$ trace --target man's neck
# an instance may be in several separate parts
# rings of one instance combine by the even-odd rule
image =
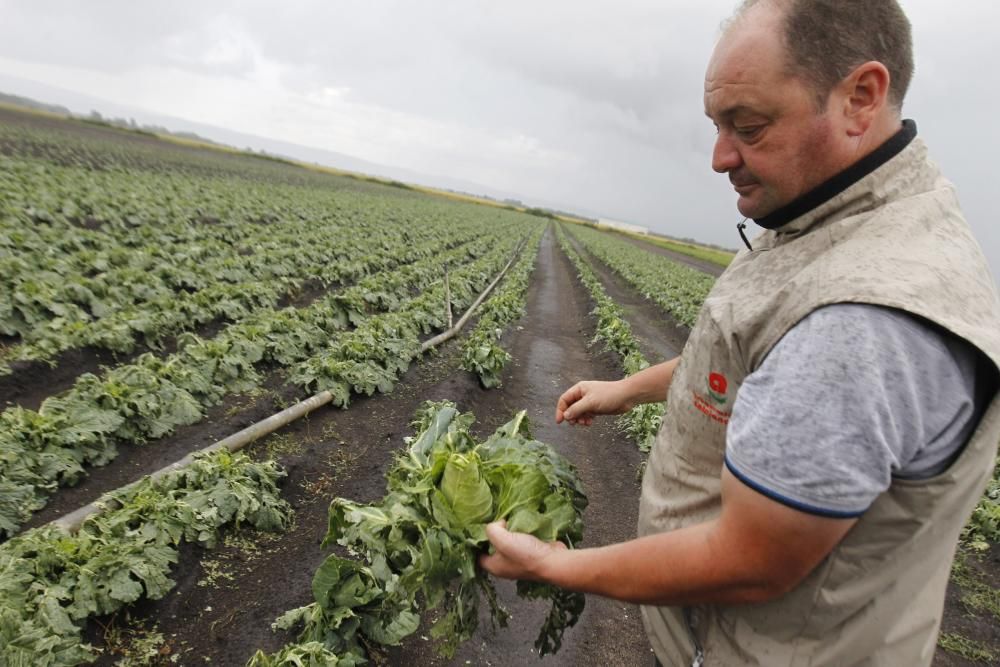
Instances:
[[[878,119],[863,133],[859,136],[857,144],[854,150],[844,166],[845,170],[858,163],[887,142],[901,130],[902,120],[898,113],[884,114]]]

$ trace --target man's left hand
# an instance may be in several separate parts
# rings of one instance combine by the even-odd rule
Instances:
[[[558,557],[566,551],[566,546],[560,542],[544,542],[531,535],[523,533],[513,533],[507,530],[504,521],[487,524],[486,533],[495,550],[493,554],[480,556],[479,565],[489,573],[502,578],[535,581],[544,580],[546,571]]]

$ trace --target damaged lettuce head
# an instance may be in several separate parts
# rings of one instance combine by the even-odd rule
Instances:
[[[529,533],[545,541],[561,541],[571,548],[582,539],[582,514],[587,502],[574,466],[547,445],[531,438],[524,411],[480,443],[469,432],[475,416],[459,413],[451,402],[425,404],[413,423],[417,436],[410,438],[387,475],[387,492],[381,502],[364,505],[340,498],[332,501],[324,546],[337,542],[359,561],[356,569],[346,568],[344,560],[333,555],[317,574],[325,579],[315,604],[286,614],[284,628],[293,620],[306,624],[300,640],[324,641],[331,650],[351,653],[345,662],[364,658],[363,644],[397,643],[416,630],[421,611],[442,609],[430,632],[443,656],[453,655],[459,643],[471,637],[477,626],[480,598],[488,603],[494,624],[506,625],[507,615],[498,602],[489,576],[477,566],[477,559],[489,546],[484,527],[490,522],[505,519],[510,530]],[[558,651],[564,630],[576,622],[585,604],[583,595],[532,582],[518,582],[518,594],[529,599],[547,599],[552,605],[535,644],[541,655]],[[340,573],[350,572],[348,594],[339,593],[331,605],[330,573],[335,569]]]

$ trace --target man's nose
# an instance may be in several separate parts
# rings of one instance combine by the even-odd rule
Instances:
[[[720,130],[717,136],[713,151],[712,160],[712,166],[713,170],[719,173],[725,173],[739,168],[742,164],[742,158],[734,143],[724,130]]]

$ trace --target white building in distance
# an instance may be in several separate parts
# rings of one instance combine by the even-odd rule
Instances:
[[[648,235],[649,231],[647,227],[631,224],[609,219],[600,218],[597,223],[599,228],[609,228],[630,233],[644,235]]]

